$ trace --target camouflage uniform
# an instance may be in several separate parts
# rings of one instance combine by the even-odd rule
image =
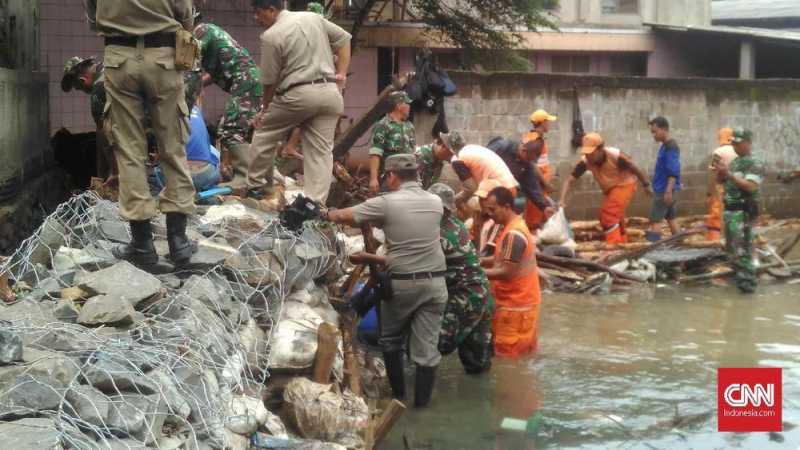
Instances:
[[[219,136],[222,147],[227,150],[234,146],[242,144],[250,140],[253,122],[262,105],[263,87],[259,69],[247,50],[224,30],[215,24],[203,23],[195,28],[194,35],[200,44],[202,57],[201,64],[203,71],[207,72],[218,86],[230,95],[218,128]]]
[[[371,148],[368,153],[372,156],[377,156],[381,157],[381,162],[380,173],[383,173],[383,163],[388,157],[398,154],[413,154],[416,143],[414,125],[408,120],[398,122],[393,120],[387,115],[377,123],[373,129]]]
[[[415,153],[419,169],[419,174],[423,189],[427,190],[430,186],[439,181],[443,167],[443,162],[436,159],[434,152],[434,144],[429,144],[424,146],[418,147]]]
[[[492,354],[492,338],[491,323],[494,306],[494,300],[490,292],[489,283],[479,261],[477,252],[469,237],[467,227],[457,218],[451,214],[443,220],[441,227],[441,241],[447,264],[445,277],[449,296],[443,320],[438,347],[441,354],[450,354],[458,348],[460,358],[466,370],[471,373],[482,372],[490,367]]]
[[[751,201],[758,201],[758,191],[751,195],[742,190],[729,178],[725,183],[725,192],[724,199],[725,209],[723,215],[726,246],[726,251],[735,271],[735,281],[738,288],[743,292],[751,293],[755,291],[758,283],[756,268],[753,259],[753,225],[756,218],[746,210],[746,201],[752,197]],[[748,180],[760,185],[763,180],[763,167],[750,155],[737,157],[731,164],[729,169],[731,175]]]

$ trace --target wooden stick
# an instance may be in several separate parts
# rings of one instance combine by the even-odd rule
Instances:
[[[797,233],[793,236],[788,238],[783,242],[780,245],[777,250],[778,256],[779,254],[781,258],[785,258],[796,246],[800,241],[800,233]]]
[[[717,272],[704,274],[679,277],[678,282],[682,283],[689,282],[704,281],[715,278],[724,277],[734,274],[736,270],[729,268]],[[757,270],[757,274],[761,274],[770,269],[781,267],[784,265],[780,262],[776,262],[760,266]],[[794,260],[790,261],[786,261],[790,269],[795,270],[800,269],[800,260]]]
[[[391,84],[386,87],[375,101],[370,109],[349,128],[344,133],[336,142],[333,149],[333,155],[334,159],[339,159],[349,152],[349,151],[362,135],[368,131],[384,114],[388,113],[391,108],[388,101],[389,96],[393,91],[404,88],[408,78],[404,77],[394,78]]]
[[[374,445],[378,446],[383,439],[388,435],[392,428],[406,410],[406,406],[397,399],[393,399],[386,408],[379,419],[375,429],[374,440]]]
[[[318,328],[318,347],[315,358],[313,373],[313,381],[320,384],[329,384],[332,370],[336,358],[339,336],[339,331],[335,325],[324,321]]]
[[[653,250],[666,245],[681,241],[689,236],[701,233],[701,230],[689,230],[680,233],[669,238],[651,244],[641,249],[635,250],[610,258],[607,262],[608,265],[613,265],[624,260],[637,259]]]
[[[597,271],[606,272],[617,278],[639,283],[643,283],[645,281],[638,278],[616,270],[604,265],[579,259],[565,258],[540,254],[537,254],[537,259],[551,264],[555,264],[564,267],[571,267],[573,266],[582,267]]]

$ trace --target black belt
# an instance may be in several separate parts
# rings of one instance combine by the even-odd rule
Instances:
[[[391,274],[390,278],[394,280],[405,280],[428,279],[436,278],[445,277],[446,271],[438,271],[436,272],[422,272],[403,274]]]
[[[280,91],[276,91],[276,95],[281,96],[293,89],[302,86],[316,84],[320,84],[335,83],[336,81],[335,79],[323,78],[311,81],[294,83],[290,85],[286,88]]]
[[[159,33],[157,34],[151,34],[143,36],[144,40],[144,48],[150,48],[168,47],[175,48],[176,46],[176,35],[173,33]],[[107,46],[112,45],[130,47],[137,47],[138,43],[139,37],[135,36],[111,36],[105,38],[105,45]]]

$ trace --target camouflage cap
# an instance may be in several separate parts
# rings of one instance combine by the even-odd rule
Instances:
[[[455,199],[455,193],[453,189],[449,186],[445,184],[441,183],[436,183],[431,186],[428,191],[433,194],[438,196],[441,200],[444,208],[449,211],[452,212],[456,210]]]
[[[67,92],[71,91],[74,86],[75,79],[78,74],[78,70],[85,64],[89,64],[94,63],[95,57],[83,58],[75,56],[70,58],[65,62],[63,76],[62,75],[61,85],[62,91]]]
[[[385,159],[385,171],[388,172],[408,170],[416,170],[418,167],[415,155],[411,154],[396,154]]]
[[[412,100],[408,94],[405,91],[399,90],[393,92],[389,94],[389,99],[392,105],[396,105],[402,103],[411,104]]]
[[[745,141],[752,142],[753,135],[752,131],[742,128],[735,128],[733,131],[733,135],[731,141],[734,143],[740,143]]]
[[[444,145],[446,147],[454,153],[458,153],[465,145],[465,142],[462,136],[457,131],[453,131],[449,133],[440,133],[439,137],[441,141]]]
[[[325,17],[325,10],[324,6],[320,3],[316,2],[310,2],[307,6],[307,11],[311,12],[316,13],[324,17]]]

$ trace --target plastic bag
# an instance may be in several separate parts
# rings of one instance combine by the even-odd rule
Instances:
[[[550,245],[559,245],[564,243],[572,238],[572,234],[571,229],[563,208],[559,208],[557,212],[547,221],[539,232],[537,236],[539,243]]]

